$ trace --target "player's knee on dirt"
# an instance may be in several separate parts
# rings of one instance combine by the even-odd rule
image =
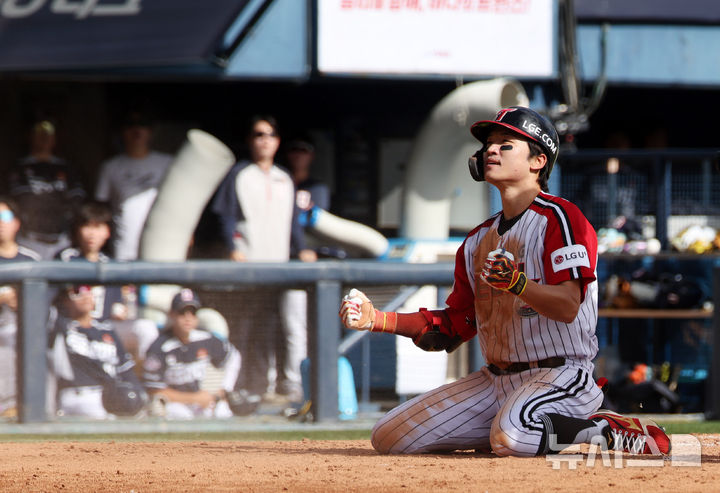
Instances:
[[[383,454],[420,454],[448,450],[448,448],[434,441],[433,434],[428,430],[408,434],[408,429],[405,427],[395,427],[391,425],[383,427],[376,425],[371,434],[371,444],[378,453]]]
[[[394,426],[390,421],[387,415],[378,421],[373,428],[371,435],[371,444],[376,451],[381,454],[408,454],[419,453],[419,449],[413,445],[417,443],[406,436],[407,428]]]
[[[383,418],[377,422],[372,431],[371,436],[371,443],[374,449],[381,454],[386,454],[399,453],[396,451],[394,452],[391,445],[396,441],[391,439],[386,432],[382,431],[382,425],[384,421]]]
[[[517,451],[519,444],[518,437],[514,436],[517,432],[517,430],[513,430],[508,433],[498,427],[497,429],[491,431],[490,441],[492,450],[499,456],[511,456],[526,455],[520,453]]]
[[[499,456],[516,456],[527,457],[536,455],[538,444],[532,445],[533,441],[538,441],[527,432],[512,425],[508,422],[504,423],[498,416],[492,423],[490,434],[490,441],[491,447],[494,453]]]

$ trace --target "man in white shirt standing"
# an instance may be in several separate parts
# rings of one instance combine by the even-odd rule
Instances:
[[[251,119],[247,141],[250,160],[239,161],[230,171],[216,192],[211,209],[220,219],[224,242],[231,260],[255,262],[289,262],[293,249],[302,261],[316,260],[315,252],[305,248],[303,234],[298,222],[295,207],[295,188],[291,176],[274,162],[280,145],[278,126],[274,116],[258,115]],[[238,320],[239,329],[236,345],[242,354],[243,362],[238,386],[252,394],[265,395],[266,400],[276,400],[276,393],[288,393],[287,382],[277,381],[273,386],[271,369],[282,363],[283,355],[275,354],[274,340],[284,329],[279,314],[287,310],[286,295],[262,293],[247,293],[243,295],[244,305],[254,309]],[[297,344],[292,344],[292,335],[284,331],[282,351],[292,351]],[[294,398],[298,395],[285,395]],[[279,307],[277,298],[281,299]]]
[[[123,125],[122,136],[124,152],[113,157],[102,164],[95,194],[97,200],[109,202],[112,208],[115,224],[114,257],[119,260],[135,260],[138,256],[139,244],[145,221],[155,199],[158,189],[173,159],[172,155],[151,150],[152,125],[147,116],[139,112],[133,111],[128,114]]]

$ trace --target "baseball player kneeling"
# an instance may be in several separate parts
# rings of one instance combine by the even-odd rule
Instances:
[[[487,182],[499,189],[503,209],[469,232],[456,255],[454,285],[445,309],[410,313],[379,312],[362,292],[354,288],[342,301],[340,315],[346,328],[387,332],[409,337],[423,350],[450,352],[477,334],[487,365],[479,371],[401,404],[379,420],[372,431],[372,445],[380,453],[416,453],[474,449],[490,450],[501,456],[533,456],[557,451],[571,444],[588,443],[596,436],[604,437],[609,448],[637,453],[669,453],[670,440],[661,428],[650,420],[626,417],[599,409],[604,395],[593,379],[593,360],[597,351],[597,237],[592,226],[576,206],[566,200],[547,194],[547,181],[559,152],[558,132],[548,120],[529,108],[516,106],[500,110],[494,120],[477,121],[470,131],[483,145],[468,162],[473,179]]]

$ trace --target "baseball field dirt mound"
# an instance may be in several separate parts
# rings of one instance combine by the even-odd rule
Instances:
[[[588,463],[593,456],[586,448],[572,460],[542,457],[525,459],[501,458],[487,454],[473,453],[409,456],[379,456],[367,441],[333,441],[245,442],[208,441],[178,442],[62,442],[0,443],[0,491],[9,492],[74,491],[81,492],[326,492],[542,492],[614,491],[651,492],[703,492],[720,490],[720,435],[693,435],[702,447],[701,465],[695,465],[691,448],[686,450],[686,456],[640,463],[635,458],[610,456],[604,461],[598,453],[593,466]]]

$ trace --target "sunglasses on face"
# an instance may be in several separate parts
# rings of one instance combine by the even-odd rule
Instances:
[[[269,137],[274,138],[278,136],[279,135],[275,132],[265,132],[255,131],[257,132],[253,132],[252,137],[255,138]]]
[[[4,210],[0,212],[0,222],[11,222],[15,217],[14,213],[10,210]]]

